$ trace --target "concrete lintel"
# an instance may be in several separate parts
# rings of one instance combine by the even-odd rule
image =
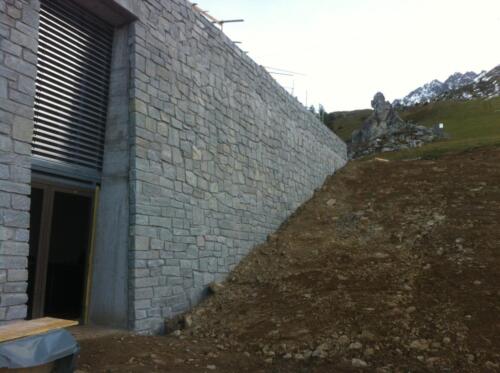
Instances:
[[[127,0],[72,0],[77,4],[91,12],[110,24],[116,27],[120,27],[137,19],[139,7],[135,1]]]

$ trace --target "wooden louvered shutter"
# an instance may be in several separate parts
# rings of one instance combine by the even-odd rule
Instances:
[[[34,158],[49,162],[55,165],[60,164],[75,169],[75,173],[82,169],[88,169],[89,173],[99,175],[102,167],[110,69],[113,35],[113,27],[68,0],[42,0],[40,12],[39,41],[36,86],[34,128],[32,148]]]

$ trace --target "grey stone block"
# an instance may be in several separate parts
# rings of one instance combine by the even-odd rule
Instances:
[[[6,271],[7,273],[7,278],[9,282],[13,282],[26,281],[28,280],[28,271],[25,269],[10,269]],[[0,279],[1,277],[1,271],[0,273]]]
[[[28,255],[29,251],[29,246],[27,242],[21,242],[5,241],[0,243],[0,255],[26,256]]]
[[[0,136],[0,151],[9,152],[11,152],[13,148],[13,142],[11,138],[7,136]]]
[[[29,212],[20,211],[8,210],[0,211],[0,215],[1,219],[3,225],[7,227],[28,228],[29,226]]]
[[[28,282],[9,282],[4,285],[3,292],[6,293],[26,293],[28,284],[26,283]]]
[[[10,178],[10,170],[8,165],[1,165],[0,163],[0,179],[6,180]],[[10,195],[6,193],[1,193],[6,197],[5,200],[7,202],[0,202],[0,205],[3,207],[9,207],[10,205]]]
[[[13,138],[17,140],[31,143],[33,135],[33,119],[24,118],[20,116],[16,116],[14,120],[13,126],[13,130],[12,134]],[[33,105],[33,98],[34,92],[27,94],[23,94],[23,96],[18,96],[22,97],[25,104],[29,105]]]
[[[18,73],[23,74],[29,76],[36,76],[36,67],[34,64],[24,61],[22,58],[7,54],[4,59],[4,63],[6,67]],[[29,43],[33,43],[35,39],[35,45],[36,43],[36,39],[31,38]],[[21,32],[16,34],[21,35]]]
[[[25,256],[16,256],[0,255],[0,269],[25,269],[27,266],[27,257]]]
[[[4,293],[0,295],[0,306],[5,306],[22,305],[26,303],[28,299],[28,298],[27,294],[14,294]]]
[[[13,195],[12,198],[12,208],[23,211],[28,211],[30,207],[30,198],[26,196],[22,195]],[[29,173],[28,176],[29,178]]]
[[[4,78],[0,77],[0,99],[7,99],[8,97],[8,80]]]
[[[25,305],[18,305],[14,306],[11,306],[7,308],[6,315],[4,319],[7,321],[14,320],[21,320],[26,318],[27,314],[27,306]]]

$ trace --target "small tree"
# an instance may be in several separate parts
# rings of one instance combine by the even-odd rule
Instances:
[[[326,124],[326,120],[327,114],[325,110],[323,105],[321,104],[319,104],[318,115],[319,120]]]
[[[320,121],[326,125],[327,124],[328,124],[330,114],[326,112],[326,111],[323,105],[319,103],[318,107],[318,111],[316,111],[316,109],[314,105],[309,106],[307,109],[310,112],[316,116]]]

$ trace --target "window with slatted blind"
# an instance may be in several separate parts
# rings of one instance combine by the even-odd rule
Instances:
[[[77,169],[87,169],[97,175],[102,168],[110,70],[113,36],[113,27],[68,0],[45,0],[41,2],[35,105],[34,128],[32,151],[34,158]]]

